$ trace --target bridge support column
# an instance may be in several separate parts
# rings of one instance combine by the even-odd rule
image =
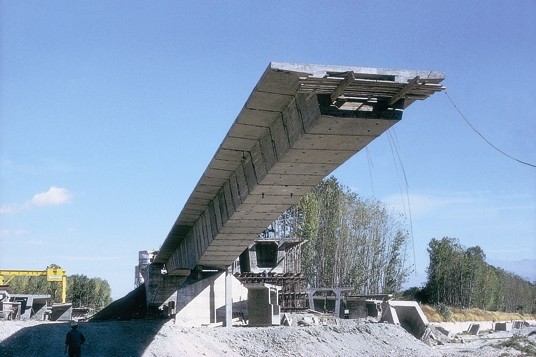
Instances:
[[[232,279],[233,277],[231,267],[228,267],[225,278],[225,326],[228,327],[232,327],[232,307],[233,303],[232,294]]]
[[[186,270],[180,274],[168,275],[170,274],[162,274],[163,265],[153,263],[147,268],[145,280],[146,288],[146,296],[147,306],[149,310],[156,310],[174,294],[190,274],[190,270]]]

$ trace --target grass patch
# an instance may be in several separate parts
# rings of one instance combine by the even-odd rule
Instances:
[[[452,313],[449,319],[435,307],[428,305],[421,305],[422,310],[429,322],[453,322],[476,321],[495,321],[493,322],[502,321],[525,320],[536,320],[536,315],[532,314],[507,313],[501,312],[481,310],[476,308],[470,309],[463,309],[451,307],[449,308]]]
[[[507,348],[509,347],[524,353],[528,356],[536,356],[536,343],[529,340],[527,336],[519,334],[515,334],[507,340],[497,344],[493,344],[492,346],[499,349],[503,348]]]
[[[429,305],[421,305],[421,309],[427,318],[429,322],[446,322],[445,318],[433,307]]]

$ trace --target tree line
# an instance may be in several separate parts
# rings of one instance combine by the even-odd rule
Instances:
[[[67,287],[66,292],[66,301],[72,303],[72,307],[90,307],[98,310],[104,308],[112,302],[111,293],[111,289],[107,281],[99,278],[89,278],[84,275],[71,275],[66,278]],[[48,282],[45,276],[35,276],[31,277],[19,276],[15,276],[10,283],[12,294],[19,294],[51,295],[51,302],[61,302],[61,282]]]
[[[445,237],[440,240],[434,238],[430,241],[427,249],[430,260],[427,272],[427,281],[424,288],[418,294],[423,302],[446,305],[463,308],[479,308],[485,310],[509,312],[530,313],[536,312],[536,285],[515,274],[490,265],[485,262],[485,253],[479,246],[466,248],[460,244],[459,239]]]
[[[304,241],[301,251],[301,268],[306,277],[311,288],[336,287],[353,287],[356,294],[398,293],[410,272],[407,255],[409,235],[405,227],[404,217],[395,214],[383,203],[373,198],[363,199],[354,192],[339,183],[335,177],[331,176],[321,182],[299,200],[297,204],[289,209],[271,226],[277,237],[288,237]]]

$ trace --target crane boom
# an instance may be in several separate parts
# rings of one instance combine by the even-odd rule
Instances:
[[[16,276],[47,276],[47,281],[54,282],[62,282],[62,303],[66,303],[66,271],[59,266],[53,264],[48,266],[46,270],[4,270],[0,269],[0,285],[8,284]],[[5,277],[8,279],[4,281]]]

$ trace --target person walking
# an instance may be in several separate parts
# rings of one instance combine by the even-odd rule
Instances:
[[[72,329],[67,333],[66,337],[64,350],[64,354],[66,353],[68,348],[69,353],[69,357],[81,357],[81,346],[86,340],[84,336],[81,332],[77,330],[78,326],[77,321],[72,321],[70,325]]]

